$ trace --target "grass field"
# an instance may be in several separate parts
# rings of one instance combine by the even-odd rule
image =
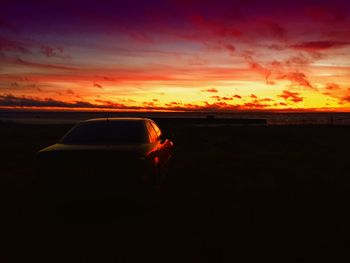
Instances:
[[[84,204],[83,215],[76,218],[57,216],[56,220],[47,224],[41,223],[39,207],[33,203],[31,183],[32,164],[36,151],[55,142],[69,129],[72,125],[39,125],[0,123],[1,164],[0,168],[1,218],[1,235],[6,262],[258,262],[265,260],[284,262],[348,262],[350,258],[349,250],[350,240],[349,214],[350,200],[350,164],[349,160],[350,138],[350,127],[330,126],[243,126],[197,127],[172,120],[160,124],[172,133],[175,146],[175,154],[167,183],[163,188],[158,206],[154,210],[129,214],[112,203]],[[82,207],[73,207],[76,216]]]

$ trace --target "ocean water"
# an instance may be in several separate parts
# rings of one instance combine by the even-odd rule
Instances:
[[[203,119],[207,118],[222,119],[262,119],[266,120],[267,125],[350,125],[350,113],[278,113],[256,112],[171,112],[78,112],[30,111],[0,111],[0,121],[34,124],[72,124],[84,120],[93,118],[116,117],[135,117],[158,118],[186,118]]]

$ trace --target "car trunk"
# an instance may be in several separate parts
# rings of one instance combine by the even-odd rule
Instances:
[[[112,192],[124,192],[137,191],[143,184],[144,177],[146,170],[142,161],[137,154],[130,152],[105,150],[100,149],[96,150],[79,150],[59,151],[45,152],[38,156],[37,165],[36,165],[39,176],[39,180],[42,188],[49,191],[74,192],[78,193],[87,192],[101,192],[105,193]]]

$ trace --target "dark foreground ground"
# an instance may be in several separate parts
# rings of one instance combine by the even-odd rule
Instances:
[[[33,202],[31,184],[31,168],[36,150],[54,143],[71,125],[44,125],[0,124],[0,143],[1,243],[3,262],[259,262],[267,260],[282,262],[348,262],[350,258],[349,248],[350,242],[350,177],[350,127],[305,126],[243,127],[196,127],[173,122],[162,124],[172,132],[176,150],[168,182],[163,189],[159,203],[151,209],[141,209],[131,206],[125,210],[120,204],[100,201],[84,203],[78,206],[67,206],[64,212],[60,211],[53,220],[47,222],[42,218],[46,213]]]

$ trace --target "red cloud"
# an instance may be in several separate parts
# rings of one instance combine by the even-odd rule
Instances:
[[[270,81],[269,78],[271,74],[271,69],[268,68],[261,65],[260,63],[256,62],[250,54],[246,54],[242,56],[244,57],[244,58],[248,63],[250,67],[250,68],[263,75],[264,75],[265,79],[267,84],[274,84],[274,82]]]
[[[314,89],[314,88],[309,81],[304,73],[298,72],[292,72],[284,75],[280,76],[281,79],[286,79],[290,81],[294,84],[305,87],[309,88]]]
[[[103,86],[97,83],[94,83],[93,86],[101,89],[103,88]]]
[[[311,6],[305,9],[305,13],[313,19],[319,23],[320,22],[327,24],[335,24],[344,22],[347,18],[346,8],[344,9],[339,8],[334,5],[330,6],[315,5],[311,5]]]
[[[233,55],[235,53],[236,49],[232,44],[227,44],[223,46],[231,53],[229,54]]]
[[[182,105],[182,103],[174,101],[171,102],[166,104],[165,105],[165,106],[170,107],[178,106]]]
[[[242,56],[248,63],[251,69],[264,76],[265,78],[266,84],[273,85],[275,84],[275,80],[289,80],[292,84],[309,88],[311,89],[315,89],[308,79],[306,75],[299,71],[304,68],[301,66],[308,66],[312,61],[308,58],[301,54],[296,55],[298,56],[293,56],[283,61],[273,60],[263,65],[255,60],[249,52],[248,52]]]
[[[260,99],[260,101],[265,102],[274,101],[270,98],[262,98],[264,99]]]
[[[156,107],[156,104],[153,102],[143,102],[142,104],[146,107]]]
[[[217,93],[218,91],[218,90],[214,88],[209,88],[211,89],[201,90],[203,92]]]
[[[284,39],[286,37],[287,31],[286,29],[279,24],[273,21],[267,21],[266,24],[269,30],[271,35],[275,37],[280,39]]]
[[[268,107],[269,105],[261,103],[257,101],[253,101],[255,102],[248,102],[243,104],[244,107],[246,108],[255,109],[259,109]]]
[[[295,65],[299,67],[300,66],[305,65],[309,65],[312,61],[308,58],[304,56],[304,55],[300,53],[301,54],[295,55],[297,56],[292,56],[288,59],[285,62],[286,66],[291,67]]]
[[[311,41],[307,42],[303,42],[296,44],[290,46],[291,48],[299,50],[303,50],[312,52],[316,51],[320,51],[333,48],[340,48],[346,46],[350,44],[350,42],[336,41]]]
[[[350,103],[350,95],[342,97],[340,101],[342,102],[340,103]]]
[[[299,97],[299,93],[295,92],[287,91],[289,90],[284,90],[281,95],[278,96],[286,100],[290,100],[294,102],[295,103],[302,102],[303,100],[303,99],[300,95]]]
[[[214,96],[209,97],[217,100],[218,101],[222,101],[220,100],[226,101],[230,101],[234,99],[231,97],[226,97]]]
[[[94,104],[95,107],[108,108],[127,108],[127,106],[123,104],[110,101],[106,100],[95,100],[95,102],[100,103],[100,105],[96,105]]]
[[[338,84],[334,83],[328,83],[325,88],[328,90],[339,90],[340,88],[340,86]]]
[[[233,98],[241,99],[242,97],[239,95],[235,94],[234,96],[233,94]]]
[[[67,94],[74,95],[75,93],[73,90],[69,89],[67,89],[66,92]]]
[[[213,22],[205,19],[204,18],[203,16],[196,14],[195,14],[191,16],[191,18],[192,22],[200,29],[205,31],[209,31],[212,35],[223,38],[230,37],[238,37],[242,36],[242,31],[233,26],[222,23]]]

